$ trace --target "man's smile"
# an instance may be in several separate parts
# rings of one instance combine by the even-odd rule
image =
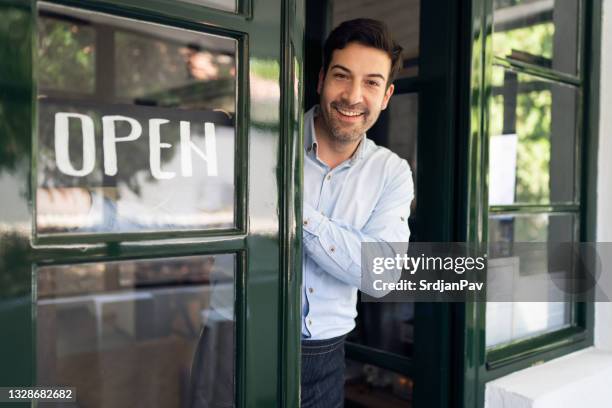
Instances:
[[[332,104],[332,108],[336,111],[337,115],[341,120],[346,121],[353,122],[361,120],[365,116],[365,112],[363,110],[359,110],[346,108]]]

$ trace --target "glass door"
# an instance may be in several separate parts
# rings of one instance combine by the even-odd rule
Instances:
[[[11,2],[0,5],[2,54],[0,121],[4,146],[0,148],[0,186],[3,196],[0,217],[0,320],[2,324],[0,386],[65,386],[76,388],[76,406],[103,407],[293,406],[298,397],[299,329],[291,317],[299,312],[299,276],[292,272],[300,251],[296,228],[299,164],[296,158],[299,89],[283,83],[299,81],[301,63],[298,3],[275,0],[146,1]]]

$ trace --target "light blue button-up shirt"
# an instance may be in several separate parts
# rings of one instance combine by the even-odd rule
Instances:
[[[406,249],[410,234],[408,223],[413,192],[412,176],[408,163],[386,148],[379,146],[364,136],[353,156],[333,169],[318,158],[314,119],[318,112],[318,106],[305,113],[304,150],[303,257],[302,326],[302,337],[311,340],[329,339],[350,332],[355,326],[357,291],[361,284],[361,242],[373,242],[406,243]]]

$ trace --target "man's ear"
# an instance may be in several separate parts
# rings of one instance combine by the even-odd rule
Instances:
[[[320,96],[322,89],[325,75],[324,74],[323,68],[321,68],[319,74],[317,89],[317,92]]]
[[[387,89],[384,96],[382,105],[381,110],[385,110],[387,107],[388,103],[390,99],[393,94],[394,90],[394,84],[391,84]]]

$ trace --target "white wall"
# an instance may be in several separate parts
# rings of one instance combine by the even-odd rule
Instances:
[[[612,0],[603,0],[602,49],[601,81],[600,96],[600,115],[598,171],[597,230],[597,242],[612,242]],[[612,351],[612,303],[597,303],[595,318],[595,347]]]

